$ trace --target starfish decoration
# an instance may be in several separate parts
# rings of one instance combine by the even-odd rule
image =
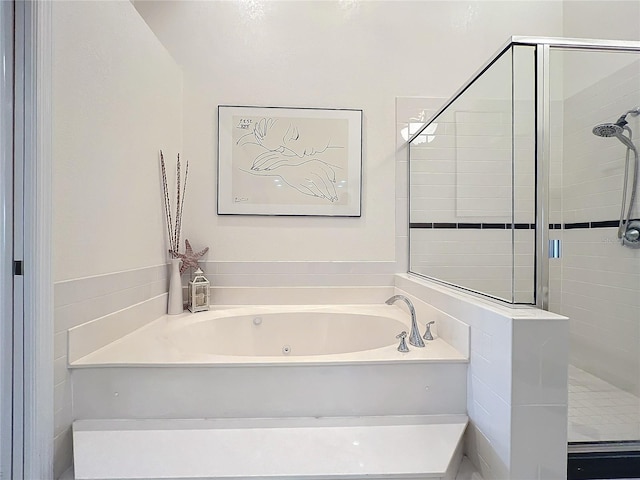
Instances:
[[[184,254],[171,250],[170,253],[177,257],[182,259],[180,270],[181,275],[190,267],[199,268],[198,263],[198,259],[208,252],[209,246],[198,252],[194,253],[190,244],[186,238],[185,241],[185,252]]]

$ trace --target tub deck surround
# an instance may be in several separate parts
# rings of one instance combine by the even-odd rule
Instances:
[[[398,352],[396,334],[410,327],[410,315],[397,305],[325,305],[220,306],[208,312],[161,317],[130,334],[85,356],[76,359],[70,364],[73,387],[74,419],[108,419],[270,417],[466,414],[467,370],[468,354],[462,353],[439,337],[422,348],[413,348],[407,353]],[[294,355],[281,353],[283,345],[288,345],[294,353],[299,346],[304,352],[306,337],[325,340],[325,354]],[[269,342],[275,347],[277,354],[255,355]],[[232,349],[221,356],[216,349]]]
[[[223,366],[318,365],[401,363],[468,363],[468,348],[462,353],[438,336],[424,348],[411,347],[408,353],[398,352],[396,334],[410,329],[410,316],[396,305],[305,305],[217,306],[208,312],[193,314],[186,312],[180,315],[162,316],[131,333],[89,354],[79,357],[74,342],[83,343],[82,327],[69,339],[69,368],[145,366],[153,367],[198,366],[216,365]],[[421,325],[430,319],[420,319]]]
[[[449,316],[418,316],[422,334],[426,323],[432,320],[443,323],[442,336],[426,343],[426,347],[399,353],[397,333],[410,330],[411,318],[405,307],[380,302],[354,305],[219,305],[207,312],[160,317],[110,343],[85,354],[73,344],[84,340],[82,325],[70,336],[69,354],[73,392],[75,478],[80,479],[164,478],[341,480],[366,478],[381,479],[454,479],[462,458],[462,438],[466,427],[467,367],[469,360],[469,327]],[[95,325],[86,332],[95,337],[98,330]],[[446,339],[455,336],[456,349]]]
[[[105,420],[77,421],[73,425],[75,476],[76,480],[137,479],[208,479],[333,480],[378,479],[382,480],[427,479],[454,480],[462,458],[462,437],[468,420],[465,415],[443,415],[438,416],[365,417],[351,418],[230,419],[222,420]]]
[[[364,362],[355,364],[303,365],[254,365],[248,366],[208,365],[158,366],[90,367],[74,369],[71,374],[73,386],[73,414],[75,419],[97,419],[206,418],[309,417],[467,414],[467,363],[412,363],[402,362],[374,364]]]

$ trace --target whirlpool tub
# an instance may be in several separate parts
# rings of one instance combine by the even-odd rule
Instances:
[[[410,315],[397,306],[377,305],[291,306],[290,305],[219,308],[205,312],[162,317],[80,359],[81,363],[104,364],[154,364],[195,363],[200,364],[335,363],[418,360],[423,361],[445,358],[463,360],[463,356],[447,343],[437,338],[428,344],[428,348],[418,349],[410,346],[410,353],[397,352],[398,341],[396,335],[403,331],[410,332]],[[421,331],[424,332],[425,319],[420,322]]]
[[[398,352],[396,334],[410,330],[410,314],[398,305],[307,305],[218,307],[207,312],[160,317],[129,334],[76,359],[70,356],[74,394],[74,408],[80,418],[184,418],[387,415],[466,413],[466,368],[468,353],[455,348],[438,336],[424,348],[411,347],[408,353]],[[426,322],[438,318],[419,318],[422,333]],[[82,334],[75,332],[75,341],[81,341]]]

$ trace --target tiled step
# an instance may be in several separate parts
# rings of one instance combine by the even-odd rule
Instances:
[[[335,419],[169,420],[95,420],[75,421],[73,429],[75,480],[176,479],[332,480],[363,479],[433,479],[454,480],[461,461],[461,441],[467,422],[466,416],[448,416]]]

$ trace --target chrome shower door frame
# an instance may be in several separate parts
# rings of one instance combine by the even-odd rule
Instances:
[[[14,438],[22,436],[17,425],[15,433],[13,427],[14,412],[13,391],[13,228],[13,76],[13,65],[14,7],[13,2],[0,2],[0,64],[5,67],[0,70],[0,209],[3,213],[0,217],[0,480],[13,478]]]
[[[448,101],[429,118],[419,130],[408,140],[409,144],[421,135],[425,129],[481,76],[509,49],[515,46],[527,46],[535,48],[536,120],[535,177],[536,181],[535,216],[535,296],[534,305],[544,310],[549,310],[549,175],[551,156],[550,133],[550,57],[552,49],[585,50],[640,53],[640,41],[628,41],[547,37],[512,36],[465,84],[460,87]]]
[[[550,46],[546,44],[536,44],[536,149],[535,156],[536,160],[535,171],[536,185],[535,192],[535,226],[535,298],[536,306],[547,311],[549,306],[549,176],[551,155],[550,148]]]
[[[536,306],[544,310],[549,310],[549,212],[550,208],[549,193],[549,175],[551,159],[550,130],[550,55],[552,49],[608,51],[617,52],[631,52],[640,54],[640,42],[562,38],[532,37],[511,37],[511,45],[534,45],[536,49],[536,183],[536,244],[535,249],[536,255],[535,294]]]

